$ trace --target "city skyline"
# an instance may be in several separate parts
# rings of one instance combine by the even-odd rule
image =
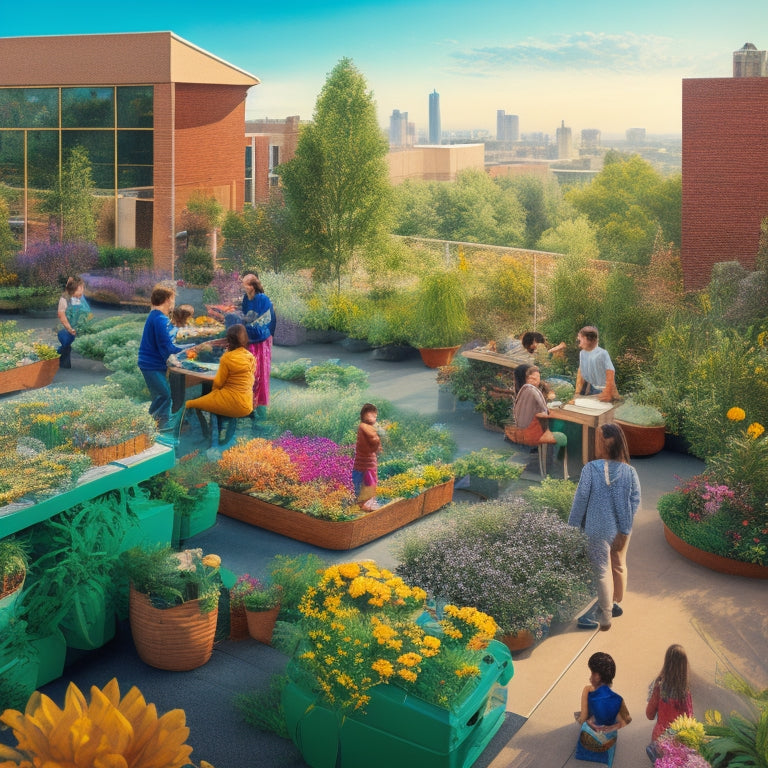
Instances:
[[[497,109],[519,116],[519,133],[544,132],[553,136],[563,120],[578,135],[582,129],[600,129],[604,137],[623,136],[628,128],[644,127],[648,134],[680,134],[682,78],[732,76],[732,53],[749,41],[761,49],[768,48],[768,27],[763,0],[746,0],[732,13],[724,15],[720,3],[684,1],[674,6],[655,0],[626,8],[603,0],[581,4],[555,0],[527,8],[499,0],[483,0],[468,7],[454,0],[380,0],[310,1],[254,7],[222,0],[214,6],[195,0],[181,4],[164,0],[151,4],[146,14],[125,14],[122,8],[87,0],[75,0],[68,4],[43,1],[19,6],[0,23],[0,36],[87,34],[167,30],[257,76],[262,82],[248,94],[247,118],[281,118],[296,114],[308,120],[327,75],[341,58],[351,58],[373,91],[380,126],[386,130],[393,110],[406,111],[420,133],[428,130],[428,94],[439,92],[443,131],[483,128],[495,135]]]

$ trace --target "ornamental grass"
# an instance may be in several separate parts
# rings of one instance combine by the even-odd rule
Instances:
[[[410,586],[394,574],[370,561],[330,566],[324,571],[317,585],[309,588],[299,604],[301,640],[293,658],[301,682],[307,682],[328,706],[341,712],[364,710],[370,699],[370,689],[379,684],[395,685],[431,703],[448,708],[458,703],[479,674],[479,664],[497,628],[492,618],[474,609],[446,605],[444,618],[434,631],[428,631],[415,621],[424,608],[426,592],[418,586]]]

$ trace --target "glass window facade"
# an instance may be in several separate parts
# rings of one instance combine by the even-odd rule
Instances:
[[[151,241],[151,214],[148,222],[146,213],[152,210],[153,190],[154,88],[148,85],[120,86],[95,85],[86,87],[0,88],[0,185],[22,245],[47,236],[51,222],[39,209],[46,192],[55,189],[70,152],[75,147],[85,147],[91,164],[94,192],[99,199],[99,244],[146,247]]]

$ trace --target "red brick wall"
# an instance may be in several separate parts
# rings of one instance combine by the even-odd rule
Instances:
[[[689,291],[708,285],[712,266],[721,261],[738,261],[747,269],[754,269],[761,219],[768,215],[768,78],[683,79],[682,244],[681,255],[685,286]]]
[[[156,269],[170,272],[172,268],[175,239],[175,228],[173,206],[173,126],[174,104],[174,85],[167,83],[154,85],[154,195],[152,244],[154,265]]]
[[[226,209],[241,210],[244,200],[244,167],[243,128],[245,121],[245,99],[248,87],[176,83],[175,89],[176,96],[175,113],[175,213],[177,222],[186,201],[197,190],[216,197]]]

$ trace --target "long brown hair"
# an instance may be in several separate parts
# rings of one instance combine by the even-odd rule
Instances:
[[[683,647],[677,643],[668,647],[665,656],[662,669],[657,678],[660,684],[661,696],[664,700],[684,701],[689,691],[688,682],[688,662],[686,653]]]
[[[607,459],[630,464],[630,456],[626,438],[623,431],[620,426],[614,423],[609,423],[601,425],[601,434],[603,441],[603,448]]]
[[[226,338],[229,351],[231,351],[240,347],[248,347],[248,338],[246,328],[241,324],[234,324],[226,330]]]

